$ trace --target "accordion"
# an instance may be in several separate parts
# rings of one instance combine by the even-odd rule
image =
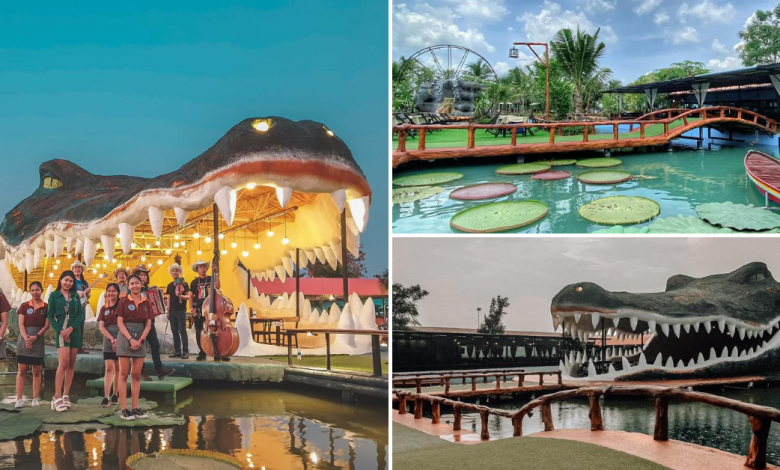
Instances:
[[[151,307],[152,314],[154,318],[166,314],[166,308],[162,289],[151,288],[145,293]]]

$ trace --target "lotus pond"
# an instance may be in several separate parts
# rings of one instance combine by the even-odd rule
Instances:
[[[179,415],[184,423],[171,426],[93,429],[84,431],[75,426],[69,432],[47,431],[0,443],[0,468],[33,469],[52,469],[123,468],[126,457],[138,452],[151,453],[169,449],[198,449],[228,454],[238,459],[248,468],[283,469],[330,468],[387,469],[388,426],[386,404],[355,406],[342,403],[339,394],[330,394],[319,389],[314,390],[284,386],[229,386],[222,388],[197,384],[180,391],[176,405],[165,404],[162,395],[142,394],[146,398],[160,403],[152,412]],[[0,374],[0,403],[11,404],[16,401],[12,374]],[[75,385],[86,380],[77,374],[71,396],[73,402],[89,397],[89,390]],[[47,379],[42,399],[50,400],[52,379]],[[11,364],[0,362],[0,368],[10,372]]]
[[[437,182],[430,184],[442,190],[422,199],[393,205],[393,233],[463,233],[451,227],[450,221],[458,212],[492,202],[535,200],[545,203],[549,210],[546,216],[531,224],[509,230],[505,233],[590,233],[611,228],[607,225],[590,222],[580,215],[580,208],[598,199],[613,196],[632,196],[650,199],[660,205],[660,214],[652,220],[630,225],[631,230],[642,230],[660,219],[684,217],[689,218],[668,228],[674,233],[683,233],[678,228],[700,220],[695,208],[706,203],[731,203],[764,207],[764,198],[747,179],[743,163],[744,156],[749,149],[758,150],[778,157],[778,149],[774,146],[755,146],[751,147],[724,147],[713,150],[697,150],[693,148],[677,148],[672,152],[665,151],[620,153],[613,153],[612,157],[621,160],[622,164],[607,168],[612,171],[628,172],[633,176],[629,181],[610,184],[591,184],[580,181],[578,175],[595,169],[575,165],[553,166],[553,170],[571,171],[571,178],[547,181],[534,179],[532,174],[520,175],[498,175],[495,170],[513,163],[513,159],[499,158],[444,160],[406,164],[393,171],[393,179],[421,174],[446,172],[461,174],[462,178],[446,182]],[[515,184],[517,192],[493,199],[471,200],[458,200],[450,198],[450,193],[466,186],[495,182]],[[576,158],[581,161],[602,154],[576,154],[572,155],[559,155],[560,158]],[[525,161],[549,160],[549,156],[531,157]]]

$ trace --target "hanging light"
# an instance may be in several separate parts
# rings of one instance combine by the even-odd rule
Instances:
[[[157,263],[158,265],[162,265],[163,264],[163,260],[162,259],[158,259]]]
[[[180,244],[179,242],[174,242],[173,247],[175,248],[179,248]]]
[[[166,249],[165,252],[166,255],[170,255],[172,252],[173,251],[169,248],[170,249]]]
[[[144,256],[142,256],[141,259],[142,262],[145,262],[146,261],[146,257]]]
[[[254,189],[256,187],[256,183],[252,182],[251,182],[247,184],[247,189]]]
[[[68,253],[67,257],[68,259],[72,259],[72,254]]]
[[[271,223],[269,221],[269,228],[267,234],[268,237],[273,237],[274,235],[274,233],[272,229]]]
[[[282,244],[285,245],[289,244],[290,241],[289,240],[287,237],[286,226],[286,218],[284,221],[284,231],[285,235],[282,241]]]
[[[174,237],[175,240],[179,240],[180,239],[180,235],[178,234],[177,233]]]
[[[221,240],[225,239],[224,238],[224,234],[222,233],[220,233],[218,237]]]
[[[156,246],[160,246],[161,245],[161,241],[159,240],[158,239],[155,243]]]
[[[212,241],[211,237],[207,236],[205,239],[205,242],[208,244],[210,244]]]
[[[58,266],[61,262],[58,258],[55,262]]]
[[[200,238],[200,234],[198,232],[194,232],[196,233],[192,236],[196,239],[199,239]]]
[[[259,231],[256,231],[256,242],[254,245],[254,249],[257,250],[261,248],[261,246],[259,242]]]
[[[237,244],[234,240],[231,245],[231,248],[236,248],[237,246]]]
[[[131,248],[133,249],[137,248],[135,247],[137,246],[135,242],[132,242],[131,244]]]
[[[242,252],[242,256],[244,257],[248,257],[249,256],[249,252],[245,250]]]
[[[53,273],[51,271],[49,274],[50,279],[51,278],[53,277]]]
[[[197,249],[197,254],[200,255],[202,255],[202,251],[199,249],[198,251]]]
[[[223,249],[221,252],[222,255],[227,255],[227,253],[228,253],[226,249]]]

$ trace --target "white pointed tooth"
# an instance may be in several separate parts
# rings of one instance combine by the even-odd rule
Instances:
[[[588,377],[591,378],[595,378],[597,375],[596,369],[594,364],[591,360],[588,364]]]
[[[47,240],[49,239],[45,240],[44,239],[45,251],[45,257],[47,258],[51,258],[53,253],[53,240]]]
[[[129,224],[125,223],[120,223],[118,227],[120,235],[120,244],[125,255],[126,254],[130,254],[132,250],[132,242],[133,240],[135,227]]]
[[[614,366],[614,364],[610,363],[608,367],[608,374],[609,374],[613,376],[617,374],[617,372]],[[624,370],[625,372],[625,369]]]
[[[579,330],[578,333],[578,337],[581,343],[582,341],[583,343],[587,341],[587,337],[584,331],[583,330]]]
[[[327,261],[331,268],[335,271],[338,266],[338,262],[334,253],[332,249],[328,246],[323,246],[321,248],[325,256]]]
[[[579,350],[576,354],[574,361],[575,363],[579,363],[579,364],[583,363],[581,350],[580,352]]]
[[[34,269],[37,269],[39,267],[42,260],[44,256],[44,250],[39,247],[35,247],[33,253],[33,259]]]
[[[269,269],[265,271],[268,281],[273,282],[276,276],[275,269]]]
[[[570,334],[571,328],[571,324],[573,324],[569,321],[566,321],[566,319],[563,320],[564,332],[564,336],[568,336]]]
[[[343,263],[342,248],[342,244],[339,242],[330,242],[329,245],[336,258],[339,263]]]
[[[83,253],[84,245],[84,240],[80,237],[78,240],[77,238],[74,254],[77,255]]]
[[[558,315],[553,315],[553,320],[554,330],[556,333],[560,325],[560,319]]]
[[[696,365],[696,361],[695,363],[694,359],[691,359],[688,364],[687,367],[690,368],[694,368]]]
[[[356,257],[360,257],[360,236],[352,233],[351,231],[347,230],[346,234],[347,236],[347,250],[351,253]]]
[[[669,369],[673,369],[674,367],[674,363],[672,357],[670,356],[667,360],[665,367]]]
[[[674,324],[673,323],[672,328],[675,334],[678,338],[680,337],[681,325],[679,324]]]
[[[765,349],[767,346],[767,342],[765,341],[763,341],[760,347],[761,349]]]
[[[648,329],[649,329],[651,333],[655,333],[656,329],[656,321],[654,320],[648,320]]]
[[[177,222],[180,227],[184,227],[186,223],[186,221],[188,217],[189,211],[176,207],[178,208],[174,208],[175,215],[177,220]]]
[[[739,356],[739,352],[737,347],[735,345],[729,357],[732,358],[736,358]]]
[[[716,350],[713,348],[710,349],[709,361],[712,361],[718,358]],[[724,352],[727,352],[727,350],[728,349],[724,348]]]
[[[360,198],[348,201],[350,211],[359,231],[364,232],[369,216],[369,212],[370,200],[369,196],[364,196]]]
[[[34,263],[34,256],[33,252],[27,251],[25,255],[25,270],[29,273],[31,273],[34,269],[35,268]]]
[[[70,236],[66,237],[66,248],[67,252],[71,252],[73,248],[74,238]]]
[[[748,355],[752,355],[754,351],[755,350],[751,347],[748,351],[747,355],[748,353]]]
[[[661,323],[660,326],[662,331],[665,336],[669,336],[669,325],[665,323]]]
[[[663,367],[662,356],[661,352],[660,354],[659,352],[654,362],[653,361],[653,366],[656,367]]]
[[[282,260],[283,266],[288,276],[293,277],[294,273],[293,269],[294,263],[292,259],[287,257],[283,257]]]
[[[696,364],[702,365],[705,361],[703,354],[700,352],[698,355],[696,362]]]
[[[680,358],[680,360],[678,360],[677,368],[681,369],[685,367],[683,362]]]
[[[691,328],[691,325],[688,323],[684,324],[683,323],[683,328],[685,332],[685,333],[689,333]]]
[[[340,189],[330,193],[330,196],[340,215],[344,211],[346,202],[346,193],[344,189]]]
[[[599,313],[592,313],[591,316],[592,325],[594,329],[597,329],[599,325],[600,320],[600,316],[601,317]]]
[[[700,328],[701,324],[700,322],[697,322],[693,323],[693,328],[694,332],[698,333]]]
[[[747,330],[747,338],[749,339],[753,338],[755,332],[753,331],[755,330],[749,329],[751,330]]]
[[[727,326],[728,331],[731,336],[734,337],[736,330],[736,325],[731,323],[728,323]]]
[[[109,260],[113,260],[115,257],[115,251],[116,237],[108,235],[103,235],[100,237],[104,252],[108,257]]]
[[[236,212],[237,198],[237,191],[229,186],[225,186],[215,193],[214,200],[216,203],[220,213],[225,220],[228,226],[232,226]]]
[[[631,327],[631,331],[635,331],[638,324],[638,317],[629,317],[630,327]]]
[[[579,323],[581,317],[581,314],[579,313],[575,313],[574,315],[574,319],[576,324],[580,324]]]
[[[747,356],[746,355],[746,350],[743,350],[739,355],[740,358],[743,357]]]
[[[293,191],[294,190],[290,187],[276,187],[276,193],[278,201],[281,207],[285,209],[288,204]]]
[[[704,321],[704,326],[706,333],[710,333],[712,329],[712,324],[710,321],[706,321],[705,323]]]
[[[53,253],[54,257],[58,257],[62,252],[64,243],[64,239],[58,235],[54,235],[53,244]]]
[[[739,335],[741,340],[744,340],[746,333],[746,329],[741,327],[739,329],[738,327]]]
[[[149,221],[154,235],[156,239],[160,239],[162,235],[163,226],[164,218],[164,211],[157,207],[152,206],[148,208]]]
[[[315,247],[314,250],[316,257],[319,261],[321,264],[325,264],[327,261],[324,251],[319,247]]]
[[[612,337],[614,333],[612,328],[607,328],[606,333],[607,338],[608,338]]]
[[[299,269],[301,269],[305,268],[308,264],[308,259],[304,252],[304,250],[300,250],[298,254],[299,265],[300,263]],[[291,253],[291,259],[295,260],[295,250],[293,250],[289,253]]]
[[[347,220],[347,228],[355,235],[359,235],[360,231],[355,221],[351,217],[347,217],[346,222]]]
[[[726,329],[725,327],[725,323],[726,323],[724,319],[720,319],[722,320],[718,320],[717,322],[719,329],[722,333],[725,333]]]
[[[279,266],[274,266],[274,270],[276,274],[283,283],[286,279],[286,273],[283,266],[281,265],[277,265]]]
[[[623,371],[627,371],[631,368],[630,364],[628,360],[624,355],[621,360],[622,366]]]
[[[639,355],[639,359],[638,366],[641,367],[645,367],[648,365],[646,359],[644,352]]]
[[[570,332],[572,339],[578,339],[578,334],[576,324],[572,323],[571,325]]]
[[[88,266],[92,266],[96,254],[97,248],[96,244],[93,240],[89,238],[84,238],[84,245],[83,249],[84,255],[84,264]]]
[[[314,250],[304,250],[304,252],[309,262],[313,265],[316,263],[317,257]]]

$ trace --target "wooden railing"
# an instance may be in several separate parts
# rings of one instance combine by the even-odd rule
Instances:
[[[508,384],[509,378],[518,377],[518,387],[522,387],[526,376],[538,376],[538,386],[544,386],[544,376],[557,377],[557,385],[562,385],[562,377],[561,370],[525,372],[521,370],[512,370],[508,371],[494,371],[459,374],[449,374],[438,377],[427,375],[393,378],[393,386],[415,385],[417,393],[421,393],[423,385],[441,384],[445,387],[444,394],[449,393],[452,380],[460,380],[465,384],[466,380],[471,380],[471,391],[477,391],[477,380],[481,378],[484,383],[488,383],[488,378],[496,378],[495,387],[489,390],[501,390],[501,379]]]
[[[325,336],[326,348],[326,370],[331,371],[331,352],[330,335],[346,334],[353,335],[370,335],[372,344],[372,358],[373,376],[380,377],[383,375],[380,345],[380,338],[388,334],[386,330],[358,330],[319,328],[296,328],[287,330],[283,333],[287,335],[288,353],[288,365],[293,366],[292,340],[292,335],[303,334],[316,336],[322,334]]]
[[[664,139],[672,138],[689,130],[712,122],[737,121],[760,128],[768,132],[777,133],[778,129],[777,121],[749,110],[734,107],[718,106],[690,110],[678,109],[667,109],[652,112],[632,120],[614,120],[595,122],[518,123],[514,124],[475,124],[437,125],[419,125],[405,124],[393,127],[393,131],[398,133],[398,141],[396,152],[406,152],[406,130],[414,129],[419,131],[417,151],[426,151],[426,132],[447,129],[467,129],[467,137],[466,148],[471,149],[475,148],[475,132],[480,129],[507,130],[511,132],[510,147],[517,146],[518,129],[543,129],[549,132],[549,145],[556,145],[556,135],[563,135],[563,129],[579,127],[583,128],[581,144],[590,142],[590,126],[612,126],[612,139],[600,139],[599,142],[613,142],[636,139],[638,137],[619,137],[619,126],[629,126],[629,132],[633,132],[636,125],[639,131],[638,139],[642,140],[657,137]],[[646,137],[646,126],[663,124],[663,136]],[[670,129],[670,124],[682,119],[683,125]],[[566,141],[567,145],[577,141]],[[658,119],[662,115],[667,115],[662,119]]]

